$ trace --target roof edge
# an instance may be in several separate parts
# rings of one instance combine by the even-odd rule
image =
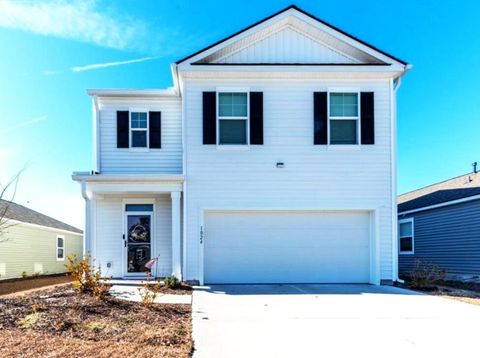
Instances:
[[[180,95],[173,86],[166,89],[87,89],[87,93],[89,96],[106,97],[179,97]]]
[[[293,9],[321,23],[326,26],[327,26],[343,35],[348,37],[361,44],[368,47],[373,50],[398,62],[405,66],[408,66],[408,62],[406,62],[386,52],[381,50],[374,46],[344,31],[337,27],[332,25],[309,13],[292,4],[289,6],[265,18],[256,22],[255,23],[236,32],[202,49],[175,62],[176,66],[183,62],[228,40],[245,32],[260,24],[273,18],[289,10]]]
[[[421,207],[415,209],[407,210],[402,212],[398,212],[398,216],[404,215],[408,215],[409,214],[423,211],[430,210],[442,207],[454,205],[466,202],[478,200],[480,199],[480,194],[476,194],[478,195],[474,195],[462,198],[440,203],[427,206]],[[398,203],[397,208],[399,204]]]

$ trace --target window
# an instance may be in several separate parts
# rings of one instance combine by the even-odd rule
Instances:
[[[135,211],[140,212],[144,212],[153,211],[153,204],[126,204],[125,210],[135,212]]]
[[[248,93],[230,92],[222,92],[218,94],[218,143],[222,145],[244,145],[248,144]]]
[[[400,254],[414,254],[414,228],[413,219],[407,219],[399,222],[399,250]]]
[[[57,240],[56,247],[56,256],[58,261],[63,261],[65,258],[65,237],[60,235],[57,235],[56,242]]]
[[[148,148],[148,116],[147,112],[130,112],[130,124],[131,140],[130,140],[132,148]]]
[[[329,93],[329,143],[335,145],[354,145],[359,143],[359,114],[358,93]]]

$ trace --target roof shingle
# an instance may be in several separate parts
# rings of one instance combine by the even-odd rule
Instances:
[[[79,229],[43,214],[13,202],[8,201],[0,199],[0,213],[3,213],[5,210],[5,218],[21,222],[44,226],[57,229],[64,230],[76,233],[82,234],[84,232]]]

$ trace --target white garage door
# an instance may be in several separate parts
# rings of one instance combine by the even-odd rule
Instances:
[[[322,212],[300,211],[291,212],[273,211],[226,211],[205,213],[204,280],[206,284],[221,283],[369,283],[370,261],[370,217],[368,212]]]

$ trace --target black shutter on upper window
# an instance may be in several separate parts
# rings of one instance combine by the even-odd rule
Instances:
[[[263,145],[263,92],[250,92],[250,144],[255,145]]]
[[[159,111],[152,111],[150,112],[149,113],[149,147],[152,148],[161,148],[161,112]]]
[[[203,144],[216,144],[216,92],[203,92]]]
[[[374,92],[361,92],[360,104],[361,110],[360,109],[361,132],[361,144],[371,145],[375,143],[374,117]]]
[[[320,145],[327,144],[328,118],[328,109],[327,92],[314,92],[314,145]]]
[[[129,146],[129,111],[117,111],[117,148],[128,148]]]

